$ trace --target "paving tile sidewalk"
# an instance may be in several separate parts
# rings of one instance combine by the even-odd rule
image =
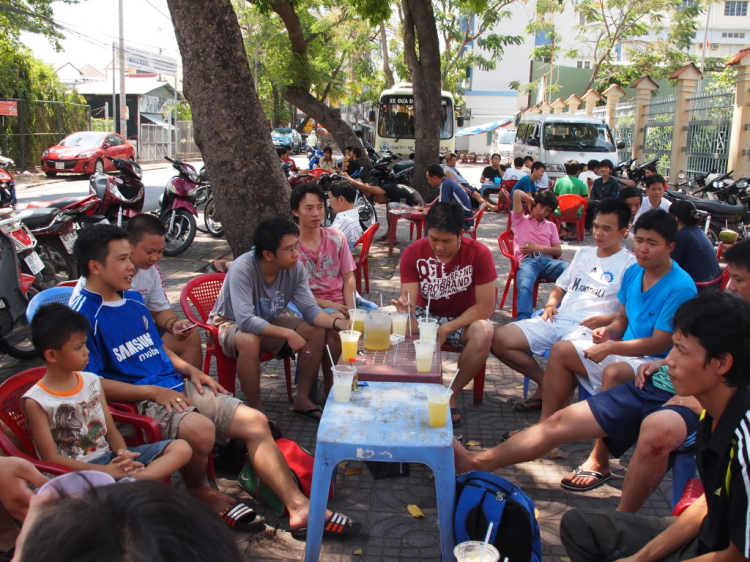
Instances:
[[[409,477],[375,481],[362,463],[350,462],[346,468],[362,468],[361,474],[346,474],[339,468],[335,496],[328,506],[350,515],[364,524],[363,533],[346,539],[324,541],[321,559],[327,562],[350,561],[378,562],[401,561],[440,561],[435,493],[430,470],[423,466],[413,465]],[[567,492],[558,483],[587,457],[591,446],[589,441],[562,446],[559,458],[546,458],[504,469],[497,472],[519,484],[537,504],[545,562],[558,560],[565,555],[559,539],[559,523],[563,514],[573,507],[594,507],[614,510],[618,503],[626,464],[632,451],[612,464],[613,480],[587,494]],[[515,413],[510,403],[521,398],[523,381],[520,375],[490,356],[487,366],[484,404],[473,406],[470,385],[463,391],[461,409],[466,423],[454,433],[479,444],[475,449],[491,447],[499,443],[502,433],[535,423],[539,414]],[[261,383],[261,391],[268,416],[278,423],[285,436],[314,451],[317,425],[292,414],[286,395],[283,367],[279,361],[265,363]],[[182,286],[204,268],[208,260],[230,255],[226,242],[199,233],[190,249],[180,257],[163,259],[161,266],[166,290],[175,310],[180,314],[179,296]],[[269,529],[255,536],[238,536],[247,561],[304,560],[304,543],[291,539],[286,521],[277,517],[262,504],[256,508],[268,519]],[[364,296],[376,302],[381,294],[385,303],[399,293],[398,260],[408,241],[408,222],[399,220],[398,241],[393,256],[387,256],[387,246],[374,242],[371,253],[370,294]],[[497,249],[497,237],[505,228],[506,214],[487,213],[482,220],[478,238],[492,250],[499,277],[498,284],[501,296],[510,265]],[[665,515],[670,514],[671,473],[640,511],[644,514]],[[0,365],[2,378],[33,364],[5,360]],[[446,384],[455,369],[456,354],[444,354],[443,373]],[[493,320],[497,326],[510,322],[509,301],[503,311],[496,310]],[[241,493],[234,479],[219,479],[219,485],[235,494]],[[408,504],[417,504],[425,514],[425,518],[415,519],[407,511]],[[564,259],[569,261],[575,251],[575,245],[565,244]],[[546,300],[549,288],[542,285],[539,302]],[[477,177],[483,166],[477,166]]]

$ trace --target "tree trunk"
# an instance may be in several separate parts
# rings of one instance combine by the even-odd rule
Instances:
[[[395,84],[394,76],[389,63],[389,52],[385,28],[385,24],[381,24],[379,32],[380,32],[381,47],[383,59],[383,69],[389,88],[392,88]]]
[[[184,72],[184,93],[192,108],[195,127],[195,138],[206,164],[218,210],[227,238],[235,257],[247,251],[253,246],[252,233],[259,220],[274,215],[290,216],[289,203],[290,187],[283,173],[269,136],[268,125],[255,90],[237,18],[230,0],[167,0],[180,50]]]
[[[427,183],[425,175],[427,166],[438,163],[440,146],[439,141],[441,122],[441,64],[438,34],[431,0],[402,0],[404,16],[404,56],[410,70],[414,96],[415,137],[415,160],[414,187],[427,202],[437,197],[437,190]]]

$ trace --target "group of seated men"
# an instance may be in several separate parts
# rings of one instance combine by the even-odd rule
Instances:
[[[561,484],[568,489],[586,491],[609,480],[608,455],[619,456],[637,442],[635,455],[628,471],[619,511],[636,512],[664,476],[669,456],[697,431],[700,406],[708,409],[699,392],[692,400],[675,381],[673,356],[690,352],[691,337],[705,343],[690,314],[673,323],[677,310],[696,295],[694,282],[670,258],[678,226],[673,217],[661,210],[645,211],[631,227],[631,209],[623,199],[601,198],[592,222],[595,246],[580,248],[570,264],[563,263],[557,230],[546,218],[558,207],[555,193],[514,190],[512,216],[515,258],[518,262],[518,322],[493,329],[497,274],[490,249],[462,234],[466,227],[466,190],[448,185],[441,166],[429,167],[426,178],[442,193],[426,217],[426,237],[408,246],[401,260],[401,291],[393,306],[410,312],[414,334],[429,298],[431,315],[439,321],[438,342],[459,348],[459,375],[452,386],[451,415],[454,428],[464,423],[456,404],[461,391],[485,364],[490,353],[537,384],[535,394],[513,406],[517,411],[541,411],[540,423],[522,432],[509,432],[498,447],[478,454],[456,447],[457,469],[493,469],[537,458],[565,441],[598,438],[589,459]],[[238,258],[229,270],[210,320],[218,327],[222,352],[237,359],[237,372],[248,408],[200,370],[201,358],[195,330],[170,312],[156,264],[164,248],[164,228],[154,216],[142,215],[130,221],[127,232],[106,224],[81,232],[74,251],[84,277],[69,306],[87,319],[88,370],[102,377],[101,390],[112,400],[138,403],[139,412],[157,419],[166,439],[183,439],[193,452],[181,471],[189,492],[222,514],[230,513],[237,502],[204,484],[204,469],[215,437],[236,437],[247,442],[248,462],[287,506],[293,531],[306,527],[308,500],[298,491],[269,432],[260,396],[260,352],[298,356],[299,382],[293,408],[295,414],[318,421],[323,411],[310,400],[310,389],[322,366],[326,393],[331,388],[331,364],[322,347],[329,345],[335,362],[341,353],[337,332],[349,328],[348,312],[357,298],[348,236],[338,229],[323,227],[327,195],[315,184],[302,184],[292,192],[291,208],[299,226],[281,218],[265,218],[254,231],[254,249]],[[726,254],[730,273],[742,299],[750,277],[750,243],[739,243]],[[542,277],[557,280],[540,317],[531,318],[533,282]],[[361,526],[343,514],[326,513],[334,535],[355,532]],[[589,400],[563,408],[577,383],[593,395]],[[351,205],[349,194],[330,190],[328,198]],[[550,352],[546,373],[531,355]],[[621,247],[630,230],[635,256]],[[282,314],[292,300],[302,316]],[[709,409],[716,420],[722,412]]]

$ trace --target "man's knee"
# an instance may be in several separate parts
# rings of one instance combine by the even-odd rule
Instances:
[[[255,334],[238,331],[234,336],[234,346],[238,355],[242,354],[247,355],[247,358],[260,356],[261,336]]]
[[[646,417],[641,424],[637,447],[643,454],[656,457],[668,455],[679,447],[685,440],[687,436],[687,428],[683,419],[676,412],[664,411],[652,414]]]
[[[555,364],[562,361],[565,366],[573,358],[577,356],[577,352],[575,347],[572,342],[564,340],[555,343],[551,348],[548,360],[548,364]]]
[[[247,440],[262,439],[266,437],[271,437],[268,419],[262,412],[242,404],[238,406],[232,421],[232,427],[240,428],[241,434],[235,436]]]
[[[470,344],[474,347],[484,350],[488,352],[492,344],[494,332],[492,323],[487,320],[478,320],[469,325],[467,328],[466,345]]]
[[[623,362],[618,362],[606,366],[602,372],[602,387],[607,389],[612,388],[633,380],[635,376],[632,366],[630,364]]]
[[[196,412],[192,412],[183,418],[178,428],[177,437],[186,440],[195,454],[208,454],[211,452],[216,435],[216,431],[214,423],[207,417]]]
[[[326,340],[326,329],[317,326],[301,323],[296,332],[310,344],[318,344],[322,345]]]

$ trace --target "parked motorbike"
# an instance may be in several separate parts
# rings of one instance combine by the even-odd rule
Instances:
[[[375,207],[372,203],[361,191],[357,189],[354,204],[358,211],[359,217],[360,225],[364,231],[376,222],[378,222],[377,212]],[[319,185],[327,195],[330,185],[334,181],[345,180],[340,174],[327,174],[320,178]],[[326,197],[326,212],[324,226],[330,226],[334,218],[334,213],[330,206],[328,197]]]
[[[376,160],[372,160],[373,168],[367,178],[367,184],[379,186],[390,183],[394,183],[407,185],[411,185],[414,171],[414,164],[413,160],[402,160],[396,155],[394,155],[389,152],[384,152],[382,156],[378,156]]]
[[[158,215],[166,228],[166,243],[164,255],[169,256],[176,256],[187,250],[196,235],[197,229],[195,217],[198,217],[195,202],[200,178],[194,167],[176,159],[165,157],[179,173],[168,180],[164,192],[160,198]]]
[[[15,162],[11,159],[0,155],[0,207],[4,207],[11,206],[15,209],[16,203],[15,184],[13,176],[9,169]]]
[[[3,225],[0,229],[0,351],[19,359],[29,359],[35,356],[36,352],[30,338],[30,329],[26,317],[26,310],[29,300],[35,293],[31,287],[34,280],[33,276],[24,274],[20,271],[16,251],[16,238],[8,235],[8,229]]]
[[[718,245],[720,231],[726,228],[736,230],[743,239],[748,235],[747,230],[750,225],[750,213],[745,204],[729,204],[722,201],[702,198],[672,190],[665,191],[665,197],[672,202],[680,200],[686,200],[692,202],[699,211],[704,211],[707,215],[704,231],[714,245]],[[750,204],[750,196],[748,196],[747,204]]]
[[[46,288],[41,274],[45,267],[44,263],[36,252],[37,240],[25,225],[9,211],[0,213],[0,229],[6,237],[14,243],[15,257],[21,272],[26,275],[24,279],[24,293],[29,292],[32,284],[39,290]]]
[[[141,180],[143,175],[142,170],[138,164],[134,161],[108,157],[119,172],[113,175],[105,174],[93,174],[89,181],[89,193],[98,197],[100,204],[95,213],[103,216],[111,223],[123,227],[129,219],[141,213],[144,205],[145,191],[144,186]]]

